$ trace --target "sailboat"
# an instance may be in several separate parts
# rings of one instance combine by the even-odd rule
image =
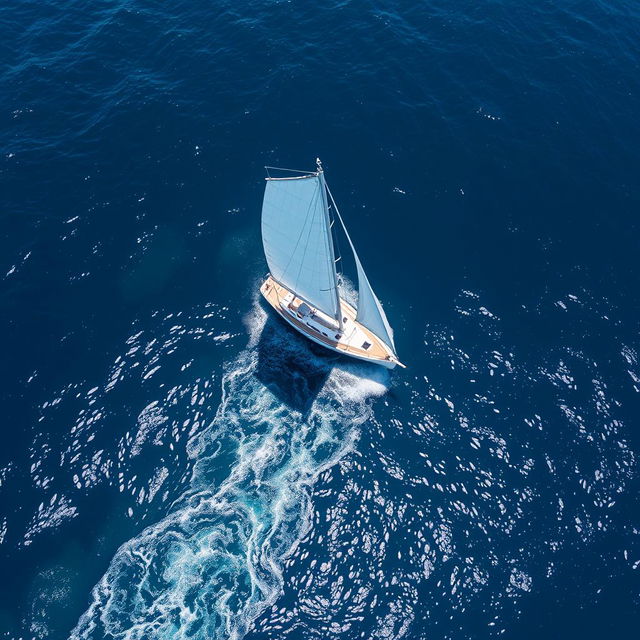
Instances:
[[[260,289],[265,299],[287,323],[311,340],[333,351],[391,369],[398,365],[404,367],[397,357],[391,328],[381,305],[374,293],[326,181],[321,163],[318,158],[316,171],[308,172],[268,167],[262,211],[262,237],[265,255],[270,272]],[[341,294],[336,265],[342,258],[336,254],[332,228],[336,218],[340,223],[354,257],[358,279],[358,301],[356,309]],[[288,173],[283,177],[271,177],[269,169]]]

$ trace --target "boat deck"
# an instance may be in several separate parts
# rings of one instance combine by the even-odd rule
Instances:
[[[261,293],[269,303],[284,319],[309,338],[334,350],[361,359],[379,363],[388,366],[399,364],[388,346],[379,338],[356,320],[356,309],[344,300],[340,299],[343,321],[343,330],[341,334],[335,320],[304,302],[288,289],[278,283],[269,275],[261,287]]]

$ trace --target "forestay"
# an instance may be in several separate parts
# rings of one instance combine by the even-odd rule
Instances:
[[[330,232],[325,191],[321,175],[314,175],[292,178],[267,178],[262,211],[262,236],[265,254],[272,277],[281,284],[294,292],[301,298],[333,318],[339,319],[338,298],[333,246]]]
[[[337,215],[340,221],[354,256],[358,278],[358,304],[356,320],[386,342],[396,355],[393,337],[393,332],[390,326],[383,309],[380,303],[372,289],[349,234],[332,197],[331,198]]]

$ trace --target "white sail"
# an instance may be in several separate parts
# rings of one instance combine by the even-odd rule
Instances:
[[[382,307],[371,287],[360,261],[354,249],[353,249],[358,275],[358,282],[359,286],[358,295],[358,304],[356,320],[369,329],[376,335],[384,340],[392,349],[395,355],[396,353],[392,330]]]
[[[371,331],[377,336],[386,342],[396,355],[395,347],[393,339],[393,332],[390,326],[383,309],[380,303],[372,289],[367,277],[345,225],[336,206],[332,195],[331,198],[337,215],[340,221],[354,256],[358,278],[358,304],[356,320]]]
[[[278,282],[312,305],[333,318],[339,319],[338,295],[332,238],[330,232],[325,192],[321,173],[297,178],[267,178],[262,211],[262,236],[265,254],[272,277]]]

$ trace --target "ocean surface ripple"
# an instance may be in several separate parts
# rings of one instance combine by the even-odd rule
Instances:
[[[320,4],[288,0],[153,3],[147,0],[23,2],[0,6],[0,181],[0,316],[3,429],[0,469],[0,640],[194,638],[448,640],[633,637],[640,623],[640,437],[640,272],[638,268],[640,129],[640,5],[630,0],[556,3],[332,0]],[[334,357],[294,334],[256,300],[265,269],[258,224],[265,165],[309,167],[319,157],[369,277],[389,316],[406,370],[389,372]]]
[[[283,330],[261,335],[266,313],[257,307],[251,319],[253,333],[260,335],[260,347],[251,346],[228,365],[222,381],[222,400],[212,421],[199,429],[186,446],[195,463],[189,486],[165,518],[119,548],[107,573],[93,592],[93,602],[71,637],[184,638],[243,637],[254,618],[268,605],[273,604],[282,590],[282,564],[311,526],[311,505],[308,492],[318,475],[341,459],[355,444],[359,426],[369,418],[368,398],[384,394],[387,371],[352,365],[333,368],[320,359],[311,358],[298,341],[291,342]],[[161,406],[153,419],[163,421]],[[221,470],[229,468],[227,477],[220,479]],[[278,351],[277,361],[270,353]]]

